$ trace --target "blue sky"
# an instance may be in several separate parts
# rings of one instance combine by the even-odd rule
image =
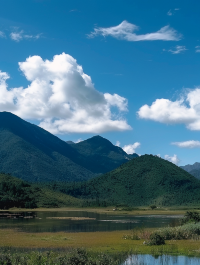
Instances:
[[[182,165],[199,161],[200,142],[200,116],[199,112],[200,96],[200,3],[196,1],[150,1],[146,0],[126,1],[102,1],[30,0],[2,0],[0,12],[0,111],[10,111],[27,120],[39,125],[66,140],[86,139],[94,135],[99,134],[108,139],[114,144],[119,141],[121,147],[127,146],[125,150],[130,152],[134,150],[140,154],[159,154],[164,157]]]

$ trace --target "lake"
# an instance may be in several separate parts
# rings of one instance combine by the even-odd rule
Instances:
[[[183,216],[177,215],[144,215],[139,216],[114,214],[102,214],[93,212],[81,211],[55,211],[18,212],[10,212],[6,211],[4,212],[0,212],[0,228],[16,228],[21,231],[30,232],[58,232],[62,231],[69,232],[84,232],[105,231],[128,230],[135,228],[150,228],[159,227],[174,226],[179,224],[180,219]]]
[[[180,256],[176,256],[164,255],[153,257],[155,256],[149,255],[132,255],[122,264],[120,265],[200,265],[200,258],[192,257]]]

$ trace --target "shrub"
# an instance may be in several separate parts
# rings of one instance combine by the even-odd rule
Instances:
[[[191,223],[192,222],[196,223],[200,222],[200,213],[196,211],[187,211],[183,219],[181,220],[181,224]]]
[[[150,242],[149,240],[148,245],[164,245],[165,243],[164,237],[159,234],[156,232],[150,235]]]
[[[200,223],[194,224],[196,223],[189,223],[184,225],[175,227],[168,227],[160,229],[157,231],[160,235],[164,237],[165,240],[173,240],[190,239],[197,238],[197,236],[200,236]]]
[[[157,208],[157,206],[155,205],[150,205],[150,208],[153,210]]]

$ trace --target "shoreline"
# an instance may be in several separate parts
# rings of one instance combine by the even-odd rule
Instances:
[[[36,208],[32,209],[20,208],[13,208],[5,210],[0,210],[0,212],[43,212],[41,211],[48,212],[68,212],[66,211],[75,212],[80,211],[89,212],[93,212],[101,214],[120,215],[118,214],[125,215],[130,215],[134,216],[143,215],[183,215],[188,210],[192,210],[191,208],[185,209],[161,209],[151,210],[147,208],[135,209],[130,211],[122,210],[112,210],[114,209],[113,207],[101,208],[86,208],[78,207],[80,208],[72,207],[64,207],[62,208]],[[195,211],[200,211],[200,210],[195,209]]]

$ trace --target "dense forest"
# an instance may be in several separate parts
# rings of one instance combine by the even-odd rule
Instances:
[[[53,183],[46,185],[53,190],[58,190],[62,192],[78,198],[83,199],[86,205],[98,205],[102,206],[111,205],[125,205],[134,206],[155,204],[164,206],[177,205],[183,205],[200,204],[200,181],[195,178],[187,172],[172,163],[153,155],[145,155],[134,159],[122,165],[116,169],[103,175],[85,182],[79,183]]]
[[[44,187],[43,188],[38,185],[31,184],[26,182],[7,174],[0,173],[0,209],[7,209],[15,207],[20,208],[24,208],[53,207],[76,206],[81,206],[81,200],[78,199],[60,192],[55,192],[51,189]]]

